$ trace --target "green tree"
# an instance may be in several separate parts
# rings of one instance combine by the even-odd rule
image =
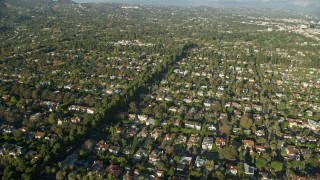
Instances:
[[[129,105],[130,109],[128,110],[133,113],[137,113],[138,112],[138,108],[135,102],[131,102]]]
[[[305,168],[305,163],[303,161],[299,161],[295,160],[293,161],[288,163],[288,167],[291,168],[301,171],[303,171]]]
[[[277,172],[282,171],[283,167],[283,164],[281,162],[277,161],[273,161],[272,163],[271,161],[271,168],[275,170]]]
[[[225,175],[220,171],[218,171],[215,173],[215,177],[220,180],[221,180],[225,179]]]
[[[19,138],[22,136],[22,131],[19,129],[17,129],[13,131],[13,133],[14,137]]]
[[[214,161],[212,160],[208,160],[205,162],[205,166],[208,171],[212,171],[214,167]]]
[[[230,146],[226,146],[228,147],[225,147],[219,150],[219,155],[221,159],[225,159],[232,160],[236,158],[237,156],[237,152],[235,148],[236,147]]]
[[[64,180],[65,178],[65,177],[64,173],[60,170],[59,170],[56,175],[56,179],[59,180]]]
[[[55,115],[54,113],[51,113],[48,118],[48,122],[53,125],[56,124],[56,120]]]
[[[244,167],[243,162],[239,162],[237,165],[237,173],[239,178],[242,179],[244,178]]]
[[[278,104],[277,105],[277,109],[281,111],[285,109],[286,107],[285,103],[280,103]]]
[[[180,161],[180,156],[176,155],[176,157],[175,155],[173,159],[176,164],[178,164]]]
[[[68,175],[68,180],[76,180],[76,175],[72,172],[71,171]]]
[[[12,96],[8,104],[10,107],[14,105],[16,105],[17,101],[18,102],[15,96]]]
[[[168,176],[171,177],[173,176],[175,171],[173,167],[171,167],[168,172]]]
[[[257,168],[260,170],[261,170],[266,167],[267,163],[268,163],[267,160],[266,160],[262,158],[258,158],[256,159],[256,163],[255,163]]]
[[[251,118],[249,118],[247,114],[245,114],[241,117],[240,122],[241,127],[248,129],[251,127],[253,122]]]
[[[26,104],[24,99],[21,98],[16,104],[16,106],[22,109],[24,109]]]
[[[318,157],[314,157],[309,159],[306,161],[306,163],[307,165],[315,168],[316,167],[320,167],[320,161]]]
[[[138,142],[138,140],[136,136],[135,136],[133,140],[133,142],[130,154],[131,158],[133,156],[137,148]]]

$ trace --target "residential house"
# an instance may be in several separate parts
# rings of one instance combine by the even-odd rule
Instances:
[[[261,175],[261,180],[271,180],[271,177],[270,179],[271,175],[271,174],[267,172],[259,172],[260,177]]]
[[[292,180],[307,180],[311,178],[308,178],[304,175],[294,175],[296,174],[292,175]]]
[[[13,131],[14,130],[15,130],[13,126],[7,125],[1,125],[0,129],[5,133],[12,133]]]
[[[305,137],[297,136],[296,137],[296,143],[306,143],[306,141]]]
[[[206,99],[203,103],[205,107],[209,108],[210,106],[211,108],[212,104],[213,101],[209,99]]]
[[[260,154],[261,153],[267,152],[266,151],[266,147],[262,146],[255,146],[256,151]]]
[[[164,100],[169,102],[173,100],[174,99],[170,96],[166,96],[164,99]]]
[[[164,176],[165,172],[160,170],[158,170],[156,171],[156,175],[158,178],[162,178]]]
[[[155,139],[161,138],[163,133],[163,130],[158,128],[155,128],[151,133],[151,137]]]
[[[10,102],[11,98],[11,96],[9,95],[3,95],[2,98],[2,100],[6,103]]]
[[[26,152],[26,148],[24,147],[19,146],[15,145],[15,147],[11,150],[9,151],[9,155],[11,155],[15,157],[16,157],[25,153]]]
[[[78,154],[74,153],[68,156],[67,157],[64,161],[61,162],[61,167],[63,168],[71,165],[75,165],[75,164],[78,160]]]
[[[208,131],[212,131],[212,132],[216,133],[217,129],[214,125],[210,124],[206,124],[208,125],[206,126]]]
[[[118,155],[120,151],[120,147],[118,146],[110,146],[108,149],[110,153],[115,154],[113,155]]]
[[[61,125],[68,122],[67,119],[58,119],[57,124],[57,125]]]
[[[314,173],[316,174],[309,175],[309,179],[312,180],[319,180],[320,178],[320,173]]]
[[[231,107],[232,103],[233,102],[226,102],[225,105],[226,108]]]
[[[136,136],[139,131],[139,128],[135,125],[134,124],[132,125],[131,126],[128,130],[127,128],[127,134],[132,137]]]
[[[90,171],[94,174],[98,174],[102,172],[103,172],[104,167],[103,162],[103,161],[96,160],[98,161],[94,161],[93,165],[90,167]]]
[[[190,98],[187,98],[183,99],[183,103],[184,102],[188,104],[192,103],[194,101]]]
[[[24,126],[20,128],[21,132],[24,133],[28,132],[29,128],[25,126]]]
[[[72,106],[69,106],[68,110],[71,111],[82,112],[86,112],[88,114],[94,114],[94,113],[96,109],[93,107],[89,107],[74,105],[70,105]]]
[[[289,119],[287,119],[289,127],[292,128],[292,127],[297,126],[297,122],[296,119],[287,118]]]
[[[40,113],[36,113],[32,115],[31,114],[30,119],[32,121],[37,121],[41,118],[42,114]]]
[[[128,115],[129,119],[130,120],[135,120],[137,116],[136,114],[130,114]]]
[[[174,122],[174,125],[180,127],[181,123],[182,122],[178,119],[177,118]]]
[[[226,144],[226,139],[217,137],[215,141],[216,146],[220,148],[224,147]]]
[[[251,176],[255,176],[254,175],[255,168],[251,166],[247,165],[249,164],[244,163],[244,171],[246,172],[244,172],[246,176],[253,177]]]
[[[176,169],[178,171],[184,171],[185,169],[189,169],[191,165],[192,159],[192,157],[190,157],[184,156],[186,157],[182,157]]]
[[[251,104],[243,104],[244,110],[247,112],[251,111],[252,107],[251,109]]]
[[[291,134],[285,133],[281,136],[285,139],[291,139],[292,138]]]
[[[242,106],[240,106],[242,105],[237,102],[232,102],[232,105],[234,108],[241,109]]]
[[[171,133],[167,133],[165,136],[164,140],[167,141],[172,141],[173,137]]]
[[[254,104],[253,107],[253,109],[259,112],[263,111],[262,110],[262,106],[260,105],[259,105]]]
[[[201,130],[201,123],[200,123],[193,121],[186,121],[185,123],[185,127],[192,128],[192,129]]]
[[[198,146],[201,140],[199,136],[197,135],[191,134],[189,138],[187,143],[187,147],[189,148],[193,146]]]
[[[236,176],[234,175],[237,175],[237,166],[227,165],[226,168],[226,174],[232,175]]]
[[[131,147],[128,146],[124,148],[122,152],[124,154],[127,156],[129,156],[131,153]]]
[[[120,166],[111,164],[111,165],[106,168],[105,172],[108,174],[110,174],[114,177],[119,177],[120,175],[123,171],[123,170]]]
[[[101,140],[96,144],[95,149],[96,150],[99,152],[103,152],[107,150],[109,148],[109,144],[108,144],[103,140]]]
[[[198,108],[196,107],[191,107],[188,112],[189,113],[194,114],[198,113]]]
[[[178,107],[174,106],[171,106],[169,109],[170,112],[176,113],[178,111]]]
[[[148,117],[148,115],[143,115],[140,114],[138,115],[138,119],[141,123],[145,123],[147,121]]]
[[[320,122],[319,122],[312,120],[308,120],[308,125],[310,128],[311,129],[315,131],[316,131],[320,130]]]
[[[76,116],[77,117],[72,117],[70,120],[71,123],[77,124],[81,122],[81,121],[80,117]]]
[[[126,127],[121,126],[117,128],[116,131],[117,134],[124,134],[126,131]]]
[[[97,110],[95,108],[91,107],[86,107],[85,110],[87,114],[95,114],[93,113]]]
[[[255,132],[255,135],[259,137],[265,136],[265,134],[264,130],[259,130]]]
[[[286,148],[285,149],[287,153],[287,157],[284,157],[289,159],[292,160],[300,160],[300,154],[299,150],[292,146],[290,146]]]
[[[142,159],[147,158],[149,154],[148,155],[148,150],[141,148],[139,149],[138,150],[133,156],[133,160],[137,161],[141,161]]]
[[[156,150],[152,150],[151,154],[149,156],[149,162],[153,164],[161,160],[161,159],[163,152],[164,151]]]
[[[187,136],[186,136],[182,134],[181,134],[176,138],[175,143],[176,144],[185,144],[187,140]]]
[[[151,117],[146,121],[146,125],[149,125],[147,126],[152,125],[156,125],[156,122],[157,120]]]
[[[241,133],[242,131],[242,129],[238,127],[233,127],[232,132],[237,133]]]
[[[2,147],[0,151],[0,155],[2,155],[7,154],[7,153],[15,148],[15,145],[14,144],[10,144],[6,142],[2,145]]]
[[[38,139],[44,138],[45,134],[44,132],[36,132],[35,134],[35,138]]]
[[[250,150],[251,152],[254,147],[254,141],[250,140],[243,140],[242,142],[246,150],[246,148],[247,148]]]
[[[136,135],[138,136],[136,137],[140,137],[145,138],[148,136],[148,133],[146,129],[144,129]]]
[[[202,149],[205,150],[212,150],[212,146],[214,142],[214,141],[213,137],[204,137],[203,140],[202,145]]]
[[[203,167],[205,165],[205,161],[207,160],[203,159],[198,155],[196,158],[195,162],[195,166],[198,167]]]
[[[242,117],[242,112],[239,110],[234,110],[234,113],[235,115],[238,119]]]

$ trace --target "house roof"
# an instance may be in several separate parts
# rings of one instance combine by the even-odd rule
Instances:
[[[237,166],[227,165],[227,170],[237,170]]]
[[[248,164],[244,163],[245,174],[246,173],[248,173],[253,174],[254,172],[254,167],[249,166]]]
[[[258,150],[265,150],[267,148],[263,146],[256,146],[255,148]]]
[[[165,136],[165,139],[171,139],[172,138],[172,134],[171,133],[167,133]]]
[[[227,141],[223,138],[221,138],[217,137],[215,141],[216,145],[217,144],[225,143]]]
[[[43,132],[36,132],[35,137],[44,137],[45,133]]]
[[[251,148],[254,146],[254,141],[250,140],[243,140],[242,142],[244,143],[242,144],[248,147]]]
[[[295,148],[293,147],[288,147],[287,150],[289,155],[291,155],[295,154]]]
[[[110,173],[112,175],[116,177],[120,175],[122,171],[122,167],[121,169],[118,165],[114,165],[112,164],[108,167],[107,167],[105,171],[107,172],[105,173]]]

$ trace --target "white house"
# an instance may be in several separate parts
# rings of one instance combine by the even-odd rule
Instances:
[[[202,145],[202,149],[205,150],[212,150],[212,148],[214,141],[213,137],[204,137],[203,140]]]

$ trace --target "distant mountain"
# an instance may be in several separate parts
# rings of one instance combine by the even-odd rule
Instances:
[[[4,4],[6,3],[15,6],[29,8],[33,8],[40,5],[46,4],[57,3],[70,4],[75,3],[71,0],[1,0],[0,2]]]
[[[60,3],[72,4],[75,3],[71,0],[58,0],[59,4]]]
[[[5,15],[5,11],[7,7],[7,5],[1,0],[0,3],[0,17],[3,17]]]
[[[308,12],[312,13],[316,15],[320,15],[320,3],[315,6],[315,2],[319,2],[319,0],[297,0],[293,1],[289,0],[278,0],[280,1],[274,0],[73,0],[78,3],[101,2],[127,3],[132,4],[158,5],[162,5],[187,6],[205,6],[214,7],[221,8],[219,7],[232,8],[239,8],[243,7],[250,8],[267,8],[284,9],[288,10]]]

